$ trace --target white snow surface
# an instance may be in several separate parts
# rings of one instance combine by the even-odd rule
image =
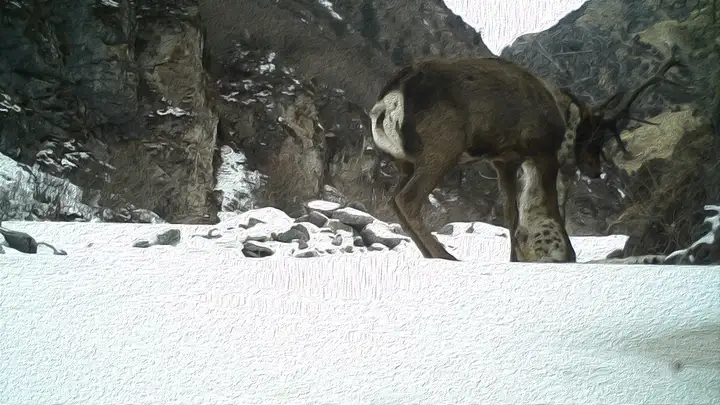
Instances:
[[[653,266],[507,263],[497,227],[475,225],[475,235],[459,231],[440,236],[466,249],[465,261],[451,262],[386,252],[298,259],[281,257],[248,260],[238,251],[201,238],[189,238],[189,225],[5,222],[7,228],[26,232],[68,250],[68,256],[0,254],[0,404],[24,405],[65,404],[467,404],[720,404],[720,266]],[[143,250],[128,245],[142,233],[153,234],[171,227],[182,229],[183,241],[177,246],[154,246]],[[600,256],[606,245],[587,238],[572,240],[586,256]],[[206,241],[207,245],[190,250],[185,239]]]
[[[171,229],[181,230],[182,238],[176,246],[160,245],[150,248],[159,255],[187,255],[225,251],[229,249],[237,250],[237,255],[242,256],[240,251],[248,237],[259,235],[268,235],[272,232],[284,232],[292,223],[292,219],[280,211],[269,206],[243,215],[225,212],[219,213],[222,222],[213,225],[116,223],[82,222],[3,221],[3,226],[11,230],[28,233],[38,241],[48,242],[72,255],[92,255],[96,254],[121,255],[136,241],[142,239],[150,240],[156,235]],[[451,253],[461,260],[470,260],[489,263],[507,263],[510,255],[509,242],[505,228],[479,222],[471,223],[453,223],[453,235],[435,235]],[[623,248],[627,239],[626,235],[611,235],[600,237],[570,237],[579,262],[603,259],[614,250]],[[403,249],[382,253],[418,259],[422,255],[414,244],[404,241]],[[311,247],[323,251],[330,248],[338,248],[330,243],[333,234],[312,235]],[[297,249],[297,243],[268,242],[279,251],[276,255],[282,255],[291,249]],[[256,225],[247,229],[238,228],[237,224],[247,224],[247,214],[264,219],[267,223]],[[199,236],[208,234],[211,229],[216,229],[221,236],[214,239],[207,239]],[[52,249],[39,246],[38,255],[52,255]],[[24,255],[12,249],[6,249],[6,255]],[[472,234],[465,231],[471,224],[475,230]],[[352,238],[348,237],[343,244],[352,244]],[[351,255],[366,255],[368,252],[358,252]]]

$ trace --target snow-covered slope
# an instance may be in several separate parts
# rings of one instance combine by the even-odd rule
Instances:
[[[336,220],[323,227],[317,227],[305,222],[299,224],[302,229],[309,229],[306,244],[292,239],[302,235],[290,235],[285,242],[279,242],[274,235],[291,233],[293,226],[299,226],[282,211],[268,207],[240,214],[224,213],[224,221],[214,225],[109,223],[94,222],[66,222],[4,221],[3,227],[19,232],[25,232],[37,240],[49,243],[71,255],[90,255],[109,254],[122,256],[129,250],[137,250],[133,245],[142,241],[152,242],[159,235],[175,232],[172,242],[153,246],[151,255],[210,253],[234,248],[241,257],[243,248],[266,249],[279,256],[310,257],[307,252],[318,252],[314,255],[383,253],[398,254],[410,258],[422,256],[409,237],[398,234],[383,234],[383,227],[389,226],[361,212],[356,213],[372,219],[379,229],[377,240],[384,242],[390,238],[399,241],[396,247],[389,243],[365,243],[356,241],[358,231],[348,225]],[[440,241],[448,246],[449,250],[462,260],[498,263],[509,262],[509,242],[505,228],[479,222],[465,223],[458,222],[446,225],[444,234],[436,234]],[[623,247],[627,239],[626,235],[612,235],[601,237],[571,237],[579,262],[604,259],[610,253]],[[40,247],[37,254],[52,254],[52,249]],[[11,249],[6,249],[6,254],[23,254]]]
[[[22,405],[69,404],[471,404],[705,404],[720,403],[720,271],[719,267],[502,264],[414,259],[391,254],[331,256],[311,259],[247,259],[230,249],[180,254],[138,249],[109,254],[0,256],[0,404]]]

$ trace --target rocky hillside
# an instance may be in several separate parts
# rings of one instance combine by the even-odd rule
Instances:
[[[672,68],[666,76],[682,85],[659,84],[643,92],[633,104],[632,115],[659,125],[628,121],[621,136],[627,144],[631,156],[623,156],[611,142],[607,152],[618,166],[608,167],[608,178],[585,183],[578,182],[576,192],[570,203],[570,231],[611,232],[630,236],[624,254],[667,254],[688,244],[708,231],[703,224],[703,204],[714,204],[720,199],[717,126],[718,110],[718,40],[720,33],[713,17],[713,2],[592,0],[545,32],[520,37],[501,56],[518,62],[537,74],[561,86],[567,87],[586,100],[597,103],[618,92],[630,91],[652,75],[674,47],[687,68]],[[613,183],[608,192],[598,192]]]
[[[387,203],[396,178],[394,170],[373,150],[366,113],[385,80],[399,65],[424,56],[491,55],[480,36],[438,0],[198,0],[14,0],[0,3],[0,152],[18,163],[0,163],[0,219],[159,221],[158,216],[173,223],[216,223],[218,211],[241,211],[273,205],[294,217],[302,215],[304,202],[319,198],[360,208],[385,221],[397,222]],[[635,104],[634,114],[661,125],[629,123],[623,133],[635,157],[628,160],[617,154],[601,180],[577,182],[571,197],[570,232],[575,235],[595,235],[616,232],[631,235],[626,254],[665,254],[685,246],[701,234],[702,204],[718,201],[713,129],[716,47],[710,7],[704,2],[592,0],[545,32],[521,37],[502,54],[560,85],[571,87],[579,96],[597,100],[642,82],[660,63],[670,46],[676,45],[691,68],[672,70],[676,80],[689,84],[683,90],[663,84],[644,93]],[[502,224],[501,203],[491,167],[481,164],[450,173],[425,206],[426,221],[436,230],[453,221],[480,221]]]

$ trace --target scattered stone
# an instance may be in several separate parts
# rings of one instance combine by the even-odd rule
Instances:
[[[271,256],[275,254],[275,250],[270,246],[261,242],[255,241],[246,241],[242,250],[242,253],[247,257],[255,258],[259,258]]]
[[[322,200],[314,200],[306,203],[305,205],[309,212],[317,211],[327,216],[331,216],[332,211],[339,209],[341,206],[339,203]]]
[[[310,237],[309,233],[306,228],[295,225],[288,230],[280,234],[279,234],[272,238],[277,241],[285,243],[289,243],[294,240],[309,241]]]
[[[303,241],[301,240],[298,244],[298,248],[302,250],[305,249],[307,249],[309,247],[309,243],[308,245],[307,241]]]
[[[380,221],[376,221],[369,224],[362,230],[361,235],[366,246],[370,246],[374,243],[380,243],[391,249],[398,245],[402,240],[408,240],[408,238],[393,232],[389,225]]]
[[[22,253],[35,254],[37,253],[37,241],[33,237],[26,233],[12,230],[6,228],[0,227],[0,233],[4,238],[7,246]]]
[[[324,228],[328,229],[334,232],[343,231],[347,232],[351,235],[352,235],[354,230],[351,226],[346,224],[342,222],[337,219],[329,219]]]
[[[4,249],[2,245],[0,245],[0,254],[5,254],[5,253]]]
[[[141,239],[134,242],[131,246],[138,248],[147,248],[151,246],[158,245],[169,245],[173,246],[177,245],[181,238],[181,233],[179,229],[174,228],[158,234],[150,240]]]
[[[347,207],[336,210],[332,212],[332,218],[336,219],[340,221],[345,224],[355,227],[361,230],[363,227],[377,220],[373,216],[369,214],[353,208]]]
[[[342,235],[337,235],[332,239],[331,243],[336,246],[340,246],[342,244],[343,240],[343,239]]]
[[[181,237],[181,233],[179,229],[174,228],[157,235],[156,239],[158,245],[168,245],[175,246],[180,241]]]
[[[294,254],[294,257],[299,258],[306,258],[319,257],[320,253],[318,251],[314,250],[309,250],[300,252]]]
[[[358,235],[353,238],[353,245],[357,247],[361,247],[366,246],[362,237]]]
[[[388,247],[385,245],[381,243],[374,243],[367,247],[368,251],[383,251],[388,250]]]
[[[135,241],[132,245],[132,247],[141,248],[147,248],[151,246],[152,246],[150,242],[151,241],[145,240],[137,240],[139,241]]]
[[[340,249],[345,253],[353,253],[354,249],[355,248],[351,245],[347,245]]]
[[[308,215],[309,218],[308,221],[318,227],[324,227],[328,221],[329,219],[327,216],[317,211],[311,211]]]
[[[331,254],[335,254],[337,251],[337,249],[333,248],[326,248],[325,251],[326,253]]]

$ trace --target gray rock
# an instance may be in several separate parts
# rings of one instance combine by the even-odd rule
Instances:
[[[353,237],[353,245],[357,247],[364,247],[365,245],[365,243],[363,239],[360,235]]]
[[[299,258],[306,258],[319,257],[320,255],[319,251],[313,250],[309,250],[305,251],[294,253],[294,257]]]
[[[353,253],[354,251],[354,246],[350,245],[348,245],[341,248],[341,251],[345,253]]]
[[[132,247],[141,248],[147,248],[153,245],[147,240],[137,240],[139,241],[135,241],[132,245]]]
[[[311,211],[308,215],[309,218],[308,221],[318,227],[322,227],[326,225],[326,224],[329,219],[327,216],[317,211]]]
[[[302,250],[303,249],[307,249],[309,247],[309,243],[308,245],[307,241],[303,241],[301,240],[298,244],[298,248]]]
[[[303,222],[307,222],[310,221],[310,216],[307,214],[306,214],[299,217],[294,220],[295,223]]]
[[[165,245],[176,246],[181,239],[181,233],[179,229],[174,228],[158,234],[150,240],[142,239],[135,241],[132,245],[133,247],[142,248],[147,248],[151,246],[160,245]]]
[[[275,240],[281,242],[285,243],[289,243],[294,240],[308,241],[310,238],[309,234],[305,228],[301,227],[293,226],[288,230],[274,237]]]
[[[271,256],[275,254],[275,250],[269,245],[261,242],[255,241],[246,241],[242,250],[242,253],[247,257],[255,258],[259,258]]]
[[[157,235],[156,240],[156,244],[161,245],[168,245],[175,246],[181,239],[181,233],[179,229],[174,228]]]
[[[398,245],[402,240],[410,240],[407,237],[394,233],[389,225],[380,221],[376,221],[367,225],[360,234],[365,242],[365,245],[369,246],[375,243],[380,243],[391,249]]]
[[[372,222],[376,221],[376,218],[369,214],[353,208],[347,207],[336,210],[332,212],[332,218],[336,219],[342,222],[355,228],[360,230]]]
[[[340,246],[342,244],[343,240],[343,239],[342,235],[337,235],[332,239],[331,243],[336,246]]]
[[[343,231],[349,233],[351,236],[354,232],[354,230],[351,226],[344,223],[337,219],[330,219],[323,228],[328,229],[334,232]]]
[[[12,230],[6,228],[0,227],[0,233],[5,239],[7,246],[15,250],[25,253],[33,254],[37,253],[37,241],[33,237],[26,233]]]

